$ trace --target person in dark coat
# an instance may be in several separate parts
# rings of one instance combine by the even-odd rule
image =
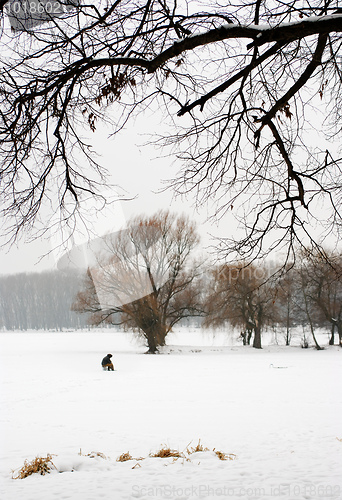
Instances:
[[[109,371],[114,371],[114,367],[112,361],[111,362],[112,354],[107,354],[103,359],[101,364],[102,364],[103,369],[106,370],[106,369]]]

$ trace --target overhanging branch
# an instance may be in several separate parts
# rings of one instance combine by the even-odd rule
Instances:
[[[283,44],[276,43],[260,57],[254,60],[247,66],[228,80],[192,103],[184,106],[181,109],[177,114],[178,116],[182,116],[186,113],[189,112],[197,106],[200,106],[200,110],[202,111],[205,103],[213,97],[229,88],[231,86],[236,82],[242,78],[246,78],[251,72],[254,69],[270,57],[278,52],[282,45]]]
[[[321,63],[322,56],[327,42],[328,36],[327,34],[320,34],[318,38],[318,42],[314,53],[310,62],[307,66],[305,70],[302,74],[294,84],[273,106],[260,120],[262,124],[261,129],[268,121],[273,119],[277,112],[285,106],[288,102],[307,82],[313,74],[316,69]]]

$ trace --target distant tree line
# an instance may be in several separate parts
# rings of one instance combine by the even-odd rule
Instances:
[[[83,274],[72,272],[65,273],[57,270],[38,273],[22,273],[0,276],[0,329],[13,330],[27,330],[31,329],[48,330],[76,329],[87,327],[87,315],[81,315],[71,310],[71,305],[74,298],[81,285]]]

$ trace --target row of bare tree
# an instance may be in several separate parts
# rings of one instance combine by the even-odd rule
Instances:
[[[310,333],[317,349],[321,349],[315,334],[315,327],[331,327],[330,345],[334,345],[335,330],[337,330],[340,345],[342,340],[342,256],[338,254],[314,253],[306,252],[293,264],[289,264],[286,270],[279,274],[274,265],[260,265],[241,263],[219,266],[212,271],[212,277],[205,310],[206,314],[204,322],[205,326],[220,326],[227,322],[241,329],[241,337],[245,345],[250,343],[253,337],[253,347],[261,348],[262,331],[269,327],[279,327],[284,331],[286,345],[290,345],[292,328],[301,325]],[[303,345],[307,346],[307,337],[304,332]]]
[[[103,248],[97,259],[97,265],[88,270],[83,289],[78,293],[73,305],[73,311],[90,313],[90,322],[97,325],[105,323],[120,325],[134,330],[145,339],[149,352],[154,353],[165,344],[166,336],[177,323],[189,316],[201,316],[204,327],[217,327],[225,324],[240,328],[243,344],[250,344],[252,338],[254,348],[262,348],[262,332],[268,327],[278,326],[286,330],[286,345],[290,344],[292,327],[304,324],[312,335],[317,349],[321,349],[315,335],[315,327],[331,325],[330,344],[334,343],[335,328],[342,344],[342,256],[336,253],[302,252],[295,263],[288,263],[287,268],[278,273],[276,266],[266,262],[262,265],[244,262],[210,265],[200,258],[193,258],[192,254],[199,240],[194,224],[185,216],[178,217],[168,212],[160,212],[150,217],[137,217],[131,220],[124,231],[109,235],[104,239]]]

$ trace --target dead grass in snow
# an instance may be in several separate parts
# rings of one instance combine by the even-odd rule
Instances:
[[[42,475],[49,474],[52,469],[58,470],[55,466],[52,461],[52,455],[49,454],[45,457],[40,457],[38,456],[29,463],[26,459],[23,465],[18,471],[15,477],[15,471],[13,471],[12,479],[23,479],[33,474],[38,474]]]

